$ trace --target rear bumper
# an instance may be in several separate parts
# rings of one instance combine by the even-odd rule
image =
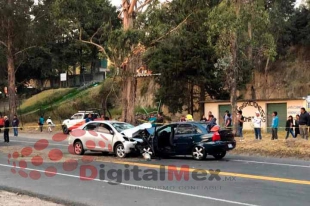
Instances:
[[[215,142],[212,142],[204,143],[204,145],[203,145],[206,150],[206,152],[210,154],[215,153],[221,151],[228,151],[233,150],[236,146],[236,141],[219,141]]]

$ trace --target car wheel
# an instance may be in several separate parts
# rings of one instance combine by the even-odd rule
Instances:
[[[195,160],[201,160],[206,158],[206,155],[205,148],[201,146],[195,146],[192,150],[192,155]]]
[[[218,160],[219,160],[225,157],[226,153],[226,151],[223,151],[219,152],[215,154],[213,154],[214,158]]]
[[[66,125],[64,125],[63,128],[63,133],[65,134],[69,134],[69,131]]]
[[[78,141],[74,143],[74,153],[78,155],[83,155],[85,151],[83,147],[83,145],[81,141]]]
[[[121,143],[119,143],[115,148],[115,153],[117,157],[121,158],[125,158],[126,156],[124,145]]]

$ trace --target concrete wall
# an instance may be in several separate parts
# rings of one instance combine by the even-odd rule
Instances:
[[[244,130],[251,130],[253,129],[251,125],[251,119],[255,117],[255,112],[259,110],[261,114],[263,119],[265,119],[265,120],[262,124],[262,129],[267,132],[267,127],[271,127],[267,123],[268,118],[271,118],[271,115],[273,111],[267,111],[267,106],[268,104],[279,103],[286,103],[287,105],[287,117],[291,115],[295,118],[295,114],[300,114],[300,108],[302,107],[306,107],[307,109],[307,101],[303,99],[299,99],[301,100],[288,100],[260,101],[250,102],[246,101],[241,101],[237,104],[239,109],[242,105],[246,105],[243,109],[242,107],[243,116],[246,117],[246,122],[244,122]],[[231,103],[229,102],[207,102],[209,103],[205,103],[205,114],[206,116],[210,110],[216,119],[217,117],[217,122],[219,122],[219,118],[223,118],[219,113],[219,106],[222,105],[226,105]]]

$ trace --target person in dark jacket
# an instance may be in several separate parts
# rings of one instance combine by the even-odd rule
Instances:
[[[9,143],[9,130],[10,124],[9,120],[7,116],[4,116],[4,122],[5,120],[4,127],[4,141],[5,143]]]
[[[293,117],[291,116],[289,116],[287,121],[286,122],[286,129],[285,129],[287,132],[286,139],[288,138],[290,133],[291,133],[293,138],[295,138],[295,136],[293,130],[293,125],[294,127],[293,122]]]
[[[228,112],[227,117],[225,124],[225,127],[229,129],[231,129],[232,124],[231,113],[230,115]]]
[[[296,115],[295,124],[294,123],[295,129],[295,139],[299,133],[300,135],[299,126],[299,115]]]
[[[15,135],[17,137],[18,136],[18,132],[19,120],[17,117],[17,115],[14,115],[14,117],[12,121],[12,125],[14,133],[14,137]]]
[[[303,139],[307,139],[308,141],[308,128],[310,125],[310,117],[309,115],[305,109],[306,108],[301,108],[301,113],[299,119],[299,126],[300,134]]]

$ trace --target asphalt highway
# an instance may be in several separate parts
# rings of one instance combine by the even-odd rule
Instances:
[[[281,206],[302,205],[310,205],[310,162],[301,160],[228,155],[221,161],[215,160],[211,157],[203,161],[196,161],[188,157],[176,157],[169,159],[154,159],[147,161],[139,157],[131,157],[124,159],[119,159],[111,155],[103,155],[99,153],[87,153],[83,156],[77,156],[69,153],[66,139],[53,141],[51,134],[20,134],[19,138],[11,138],[10,145],[0,142],[0,187],[26,192],[61,202],[76,205],[162,205],[176,206],[183,205],[208,205],[212,206],[241,205],[263,205],[270,206],[277,205]],[[46,139],[50,142],[45,150],[34,143],[40,139]],[[27,153],[25,148],[33,148],[31,158],[27,158]],[[33,156],[41,156],[42,160],[37,161],[33,161]],[[57,153],[51,155],[51,150],[61,152],[62,156]]]

